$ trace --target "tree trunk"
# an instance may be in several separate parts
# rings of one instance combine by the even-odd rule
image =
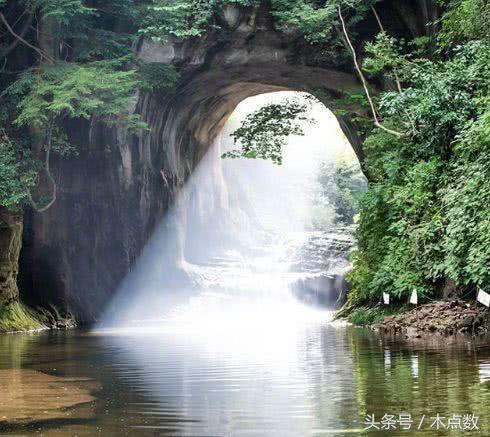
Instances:
[[[7,304],[18,300],[19,296],[17,285],[18,264],[22,241],[23,218],[21,212],[13,212],[5,208],[0,206],[0,305]]]

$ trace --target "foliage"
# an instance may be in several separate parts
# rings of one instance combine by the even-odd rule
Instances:
[[[148,13],[143,23],[143,27],[139,32],[144,36],[152,38],[155,42],[165,42],[168,37],[172,36],[183,39],[202,35],[206,30],[209,22],[214,12],[215,2],[187,0],[168,1],[164,0],[155,0],[148,8]]]
[[[490,42],[490,28],[488,24],[490,21],[490,4],[485,0],[453,0],[444,2],[449,4],[448,10],[445,15],[442,21],[442,29],[439,35],[439,42],[442,49],[450,49],[456,46],[472,40],[477,40]]]
[[[55,24],[53,29],[62,49],[62,58],[71,61],[90,61],[123,57],[132,53],[131,45],[135,38],[135,32],[141,21],[141,16],[145,10],[144,2],[137,0],[95,0],[88,2],[81,0],[31,0],[32,5],[44,19],[51,19]]]
[[[353,29],[357,23],[359,23],[377,0],[332,0],[326,1],[296,0],[292,1],[286,0],[271,0],[271,4],[272,14],[275,18],[279,29],[286,30],[295,29],[300,32],[305,36],[306,40],[312,43],[331,44],[343,46],[339,38],[339,34],[336,30],[339,26],[338,8],[340,7],[350,13],[347,24],[349,28]]]
[[[339,24],[338,9],[339,5],[348,15],[348,27],[354,29],[356,25],[370,11],[371,7],[378,0],[333,0],[325,1],[303,0],[271,0],[270,5],[272,15],[278,29],[285,31],[295,30],[304,35],[305,39],[311,43],[324,45],[331,44],[343,47],[336,28]],[[140,34],[152,39],[157,42],[165,42],[171,37],[179,39],[185,39],[202,36],[210,28],[219,28],[220,22],[216,18],[223,7],[228,4],[237,4],[243,6],[256,6],[262,3],[258,0],[153,0],[144,13],[140,30]]]
[[[291,2],[282,0],[272,0],[272,6],[273,14],[277,21],[279,28],[283,30],[291,29],[296,29],[305,35],[307,40],[314,43],[324,42],[332,38],[332,31],[334,24],[338,19],[338,15],[336,2],[329,2],[324,6],[319,7],[317,3],[299,0]]]
[[[462,0],[451,3],[442,21],[442,30],[439,35],[439,55],[428,57],[418,44],[403,44],[382,34],[366,48],[370,57],[364,64],[367,72],[393,78],[396,71],[402,90],[381,93],[378,102],[383,122],[402,131],[403,135],[400,139],[378,129],[372,129],[365,142],[368,169],[372,179],[369,192],[361,200],[361,213],[357,232],[358,248],[353,256],[354,268],[349,277],[353,290],[351,299],[359,304],[377,302],[383,290],[404,301],[413,287],[429,296],[439,296],[448,281],[452,281],[461,293],[479,286],[490,287],[490,208],[490,149],[489,145],[490,115],[488,109],[490,101],[490,46],[487,38],[488,20],[479,20],[488,12],[487,3],[479,0]]]
[[[360,307],[355,309],[349,314],[348,318],[349,322],[355,325],[359,326],[363,326],[370,325],[374,323],[382,321],[386,317],[394,315],[400,313],[400,308],[396,308],[392,307],[391,308],[369,307]]]
[[[141,88],[146,91],[153,92],[169,93],[174,90],[180,77],[180,76],[176,68],[172,65],[160,63],[148,63],[141,66],[138,72],[141,82]]]
[[[430,55],[430,39],[427,37],[418,37],[411,40],[399,40],[389,35],[384,30],[376,36],[374,40],[366,43],[365,50],[367,56],[364,60],[363,65],[363,70],[370,75],[377,75],[381,74],[393,78],[393,73],[410,65],[410,61],[420,60],[424,57]]]
[[[358,163],[348,163],[344,161],[322,163],[318,177],[318,184],[320,188],[316,196],[315,202],[313,224],[314,228],[321,229],[332,224],[338,224],[349,225],[354,223],[355,216],[359,213],[359,198],[367,189],[367,183]]]
[[[214,18],[224,5],[229,4],[238,4],[244,6],[249,6],[260,2],[253,0],[153,0],[147,7],[140,30],[140,34],[157,42],[166,42],[170,36],[179,39],[184,39],[201,36],[207,31],[210,26],[214,24],[216,26]]]
[[[33,15],[44,26],[41,33],[27,33],[26,38],[30,40],[30,48],[38,46],[38,51],[31,51],[36,55],[48,49],[48,55],[39,58],[40,65],[20,64],[15,72],[0,73],[3,100],[8,109],[0,114],[2,124],[8,128],[9,143],[3,142],[2,176],[0,180],[1,203],[13,209],[29,197],[29,190],[37,179],[33,173],[34,169],[42,169],[53,186],[53,199],[55,199],[55,181],[49,170],[49,153],[53,152],[64,155],[76,152],[76,147],[71,143],[64,129],[64,119],[88,119],[93,117],[108,124],[118,123],[127,128],[139,128],[144,127],[137,116],[129,114],[136,88],[147,84],[131,65],[133,61],[131,46],[143,3],[138,0],[94,0],[89,3],[81,0],[18,0],[9,3],[2,12],[17,29],[30,24],[28,17]],[[47,151],[43,167],[39,161],[27,160],[28,154],[16,144],[27,144],[32,141],[36,143],[34,157],[41,160],[40,150]],[[28,134],[34,130],[38,133],[32,137]],[[42,35],[45,41],[39,40]]]
[[[44,18],[45,19],[52,18],[61,25],[68,26],[72,24],[73,22],[81,20],[96,13],[96,9],[88,7],[84,4],[83,0],[31,0],[31,7],[38,9]]]
[[[66,118],[88,118],[95,116],[110,122],[114,122],[127,112],[132,99],[132,94],[138,83],[134,70],[125,71],[114,69],[115,61],[98,61],[87,64],[61,63],[54,66],[47,66],[39,71],[30,71],[23,74],[20,79],[8,88],[5,93],[18,97],[19,101],[17,106],[18,112],[15,123],[20,126],[27,125],[41,127],[55,120]]]
[[[0,205],[9,208],[14,208],[28,197],[29,190],[34,186],[36,175],[35,166],[34,162],[30,159],[28,151],[24,149],[10,139],[5,131],[0,130]]]
[[[64,119],[88,119],[95,117],[107,124],[117,124],[131,128],[140,128],[145,127],[137,115],[129,115],[129,107],[132,102],[134,89],[139,84],[134,70],[122,70],[118,68],[121,63],[121,60],[97,61],[85,64],[67,63],[58,63],[54,65],[48,65],[39,70],[26,72],[3,93],[18,102],[16,114],[13,124],[20,128],[27,127],[38,129],[42,134],[42,147],[45,151],[44,170],[51,185],[51,196],[43,200],[42,205],[36,204],[28,194],[32,184],[25,184],[25,180],[32,182],[34,179],[29,171],[22,171],[24,165],[11,163],[9,168],[17,170],[17,179],[24,182],[20,197],[15,186],[6,182],[0,184],[1,189],[10,197],[9,207],[20,203],[24,198],[28,198],[34,208],[41,212],[50,207],[56,200],[57,185],[50,171],[50,154],[55,151],[62,156],[76,152],[76,147],[69,141],[62,124]]]
[[[116,58],[121,58],[132,55],[131,48],[134,38],[131,34],[117,33],[105,29],[95,28],[86,28],[79,31],[79,43],[76,47],[73,53],[74,60],[78,62],[88,62],[98,60]]]
[[[282,164],[282,148],[290,135],[302,135],[303,131],[301,122],[313,122],[307,115],[309,104],[293,98],[294,99],[286,99],[284,102],[267,104],[247,115],[241,126],[231,134],[234,139],[235,143],[240,142],[241,149],[230,151],[223,154],[223,158],[250,158],[269,159],[276,164]]]
[[[444,242],[444,246],[446,253],[446,274],[459,283],[466,285],[478,285],[485,288],[490,284],[490,157],[490,114],[487,97],[485,101],[485,110],[477,120],[470,122],[465,130],[458,138],[455,147],[455,157],[450,180],[443,194],[443,205],[447,212],[447,227]]]

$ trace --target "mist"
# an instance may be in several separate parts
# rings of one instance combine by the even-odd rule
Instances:
[[[130,274],[125,278],[99,326],[122,326],[139,327],[158,326],[185,313],[193,320],[199,320],[201,325],[206,324],[205,320],[216,322],[218,316],[236,320],[251,313],[256,317],[270,304],[277,315],[279,306],[286,310],[289,318],[292,313],[300,314],[303,308],[291,292],[289,285],[305,274],[304,269],[293,271],[301,261],[301,249],[311,238],[313,215],[318,213],[318,179],[322,166],[342,161],[358,166],[354,152],[341,130],[335,116],[318,101],[310,102],[309,116],[313,122],[303,124],[304,136],[291,136],[283,150],[283,165],[276,165],[269,161],[249,159],[221,159],[223,153],[237,147],[230,135],[248,114],[268,103],[277,103],[293,96],[306,102],[308,95],[294,92],[280,92],[257,96],[244,101],[236,108],[223,129],[177,195],[173,204],[157,228]],[[323,203],[323,214],[334,216],[333,205]]]

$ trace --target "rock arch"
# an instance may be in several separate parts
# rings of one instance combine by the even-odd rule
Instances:
[[[236,106],[247,97],[272,91],[287,90],[305,91],[316,96],[328,107],[335,107],[346,91],[359,89],[359,84],[349,62],[338,53],[327,56],[317,53],[317,48],[309,44],[296,32],[280,32],[275,29],[267,7],[251,8],[227,6],[219,17],[220,29],[211,30],[199,39],[158,45],[141,40],[136,48],[141,62],[158,62],[178,66],[182,74],[175,93],[168,95],[141,93],[134,109],[152,129],[131,137],[116,129],[109,129],[94,122],[89,126],[75,122],[69,129],[73,137],[80,145],[80,156],[54,162],[60,189],[57,203],[44,214],[33,213],[27,218],[21,259],[20,288],[25,300],[41,304],[56,302],[61,306],[69,308],[85,320],[95,319],[119,282],[130,269],[155,226],[163,215],[181,185],[201,158]],[[378,10],[396,34],[430,32],[419,24],[436,10],[433,1],[385,0]],[[362,141],[353,122],[346,116],[339,120],[362,165],[364,161]],[[373,17],[363,23],[358,44],[377,33],[377,26]]]

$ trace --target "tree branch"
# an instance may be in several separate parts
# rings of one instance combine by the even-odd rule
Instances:
[[[48,139],[47,144],[45,150],[45,171],[48,178],[52,186],[52,190],[51,199],[48,203],[42,207],[39,207],[34,201],[30,193],[28,197],[31,205],[35,211],[41,213],[47,210],[56,202],[57,198],[57,186],[56,182],[53,177],[50,170],[50,157],[52,137],[52,124],[48,129]]]
[[[375,17],[379,27],[380,27],[380,30],[384,33],[386,33],[384,27],[376,10],[374,6],[371,6],[371,9]]]
[[[356,53],[348,34],[344,19],[341,10],[340,5],[338,8],[338,14],[341,21],[343,32],[346,39],[349,47],[352,53],[354,65],[362,83],[366,96],[368,100],[373,117],[375,126],[389,133],[398,137],[402,137],[404,135],[397,131],[387,128],[381,124],[377,114],[376,108],[372,99],[369,91],[367,82],[362,71],[358,62]]]
[[[50,62],[53,63],[55,62],[53,58],[52,58],[37,47],[31,44],[27,41],[20,35],[15,32],[9,24],[4,15],[1,11],[0,13],[0,20],[5,26],[9,32],[10,33],[20,42],[34,50],[43,58],[44,58]]]
[[[23,26],[17,36],[23,39],[30,27],[33,20],[34,14],[34,10],[31,10],[25,21]],[[0,58],[6,58],[10,52],[12,52],[17,46],[21,41],[22,40],[16,37],[13,42],[6,47],[1,53],[0,51]],[[5,20],[4,23],[5,25]]]

